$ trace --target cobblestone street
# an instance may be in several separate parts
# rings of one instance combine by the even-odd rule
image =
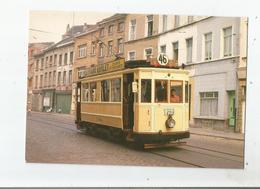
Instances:
[[[205,136],[192,134],[190,139],[187,139],[187,144],[182,146],[158,149],[153,149],[142,151],[138,151],[130,148],[125,145],[112,142],[80,133],[76,129],[73,117],[69,115],[58,114],[40,113],[32,112],[28,114],[27,120],[26,161],[32,163],[71,163],[84,164],[107,165],[121,165],[144,166],[160,166],[183,167],[202,167],[225,168],[243,168],[243,140],[232,140],[216,137]]]

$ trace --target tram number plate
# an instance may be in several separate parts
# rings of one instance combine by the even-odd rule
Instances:
[[[174,113],[174,109],[170,108],[172,109],[167,108],[165,109],[164,110],[164,115],[166,116],[175,114]]]

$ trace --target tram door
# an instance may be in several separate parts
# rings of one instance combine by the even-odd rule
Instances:
[[[80,121],[81,119],[81,82],[79,82],[77,83],[76,94],[76,117],[77,121]]]
[[[134,79],[134,74],[132,73],[128,74],[124,74],[123,77],[123,120],[124,128],[125,130],[129,130],[133,129],[134,119],[133,102],[134,104],[134,94],[132,91],[132,83]]]

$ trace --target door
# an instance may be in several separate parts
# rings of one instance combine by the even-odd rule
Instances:
[[[229,127],[234,127],[235,125],[235,116],[236,112],[235,103],[235,91],[231,91],[229,92],[228,93],[228,104],[229,102],[228,107],[228,123]]]
[[[134,94],[132,91],[132,83],[134,79],[134,74],[132,73],[128,74],[125,74],[123,77],[123,120],[124,130],[131,130],[133,129],[134,119],[133,102],[134,104]]]
[[[71,109],[71,95],[69,94],[57,94],[57,112],[62,113],[69,114]]]

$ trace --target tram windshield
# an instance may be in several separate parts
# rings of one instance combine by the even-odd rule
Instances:
[[[173,103],[182,103],[183,101],[183,81],[170,81],[170,102]]]
[[[142,79],[141,82],[141,102],[146,103],[150,103],[151,101],[151,79]]]
[[[155,102],[168,102],[168,97],[167,99],[168,95],[167,95],[168,93],[167,80],[155,80]]]

